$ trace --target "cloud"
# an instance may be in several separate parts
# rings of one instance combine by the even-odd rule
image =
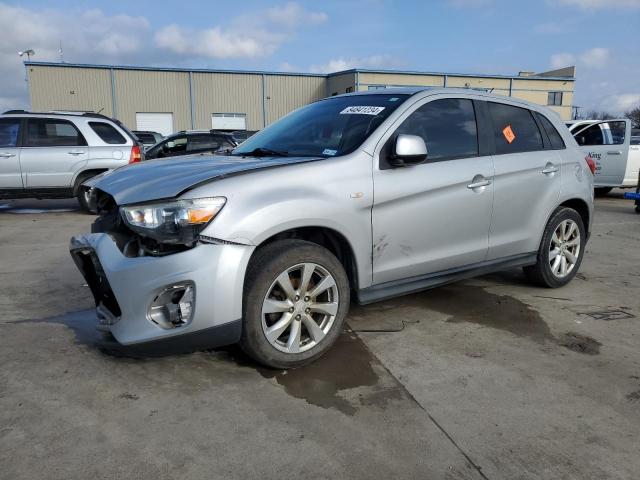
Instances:
[[[80,10],[76,9],[32,8],[10,5],[0,2],[0,63],[2,70],[0,77],[0,109],[24,108],[28,105],[24,66],[15,51],[30,48],[36,51],[33,61],[60,61],[59,48],[61,40],[65,61],[75,63],[135,64],[148,65],[187,65],[213,59],[251,59],[268,57],[286,42],[291,40],[299,29],[325,23],[329,17],[324,12],[307,10],[295,2],[222,19],[220,24],[213,24],[208,28],[192,29],[178,23],[153,27],[145,16],[119,14],[110,16],[98,9]]]
[[[589,67],[596,68],[601,68],[605,66],[608,62],[610,58],[610,54],[609,50],[605,48],[598,47],[586,51],[582,53],[579,57],[580,62],[585,65]]]
[[[558,53],[552,55],[550,61],[551,67],[555,69],[573,65],[575,65],[576,61],[576,56],[572,54],[568,53]]]
[[[278,25],[282,25],[289,28],[294,28],[305,25],[316,25],[324,23],[328,20],[328,15],[323,12],[315,12],[306,10],[298,4],[293,2],[290,2],[280,7],[274,7],[267,10],[266,17],[271,23]]]
[[[625,94],[610,95],[604,98],[601,103],[606,109],[616,112],[624,112],[629,110],[635,107],[640,106],[640,93],[623,93]]]
[[[550,63],[553,68],[561,68],[566,66],[575,65],[584,66],[590,68],[602,68],[607,65],[611,57],[610,52],[608,49],[600,47],[595,47],[578,54],[566,53],[561,53],[553,54],[550,59]]]
[[[283,5],[270,8],[266,10],[240,15],[228,22],[226,27],[217,26],[198,30],[181,27],[175,23],[162,28],[154,35],[154,43],[158,47],[180,55],[220,59],[265,57],[275,52],[281,45],[292,37],[294,31],[304,26],[318,25],[327,21],[328,17],[326,13],[307,10],[294,1]]]
[[[262,30],[254,30],[247,32],[228,30],[217,27],[201,30],[194,30],[183,28],[174,24],[163,28],[154,35],[155,46],[181,55],[196,56],[221,59],[236,58],[251,58],[267,56],[273,53],[286,39],[286,35]]]
[[[640,0],[555,0],[554,4],[564,5],[566,6],[577,7],[583,10],[592,10],[605,9],[609,10],[614,9],[627,9],[640,8]]]
[[[493,4],[493,0],[447,0],[447,3],[451,6],[455,8],[476,8],[489,6]]]
[[[315,65],[311,65],[310,70],[313,73],[331,73],[356,68],[377,68],[381,69],[388,68],[395,68],[402,66],[403,62],[396,58],[389,55],[374,55],[372,56],[357,58],[354,57],[350,58],[340,57],[329,61],[323,64]]]

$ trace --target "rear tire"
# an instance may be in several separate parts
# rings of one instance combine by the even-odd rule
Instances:
[[[334,344],[341,332],[349,308],[350,292],[348,278],[340,261],[328,250],[314,243],[298,240],[280,240],[267,245],[257,250],[250,261],[246,275],[243,304],[243,328],[240,346],[252,358],[265,366],[281,369],[295,368],[312,362],[321,356]]]
[[[600,197],[606,196],[607,195],[612,191],[613,187],[596,187],[595,189],[594,187],[594,192],[595,196]]]
[[[544,232],[537,255],[537,264],[523,268],[525,274],[534,283],[549,288],[557,288],[568,284],[578,272],[584,253],[586,238],[585,228],[582,218],[578,212],[570,208],[560,207],[551,215]]]
[[[90,208],[89,203],[89,189],[85,188],[82,184],[91,178],[92,178],[100,173],[83,173],[85,174],[80,174],[76,180],[74,190],[76,193],[76,197],[79,203],[82,210],[86,212],[95,214],[96,212]]]

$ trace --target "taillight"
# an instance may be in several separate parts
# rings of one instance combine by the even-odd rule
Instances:
[[[134,145],[131,149],[130,159],[129,160],[129,164],[134,163],[140,162],[142,157],[141,156],[141,150],[139,146],[138,145]]]
[[[585,160],[592,174],[595,175],[596,168],[596,164],[595,162],[590,155],[585,156]]]

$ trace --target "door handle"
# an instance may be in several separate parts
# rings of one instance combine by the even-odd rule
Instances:
[[[610,155],[620,155],[623,153],[620,151],[607,151],[607,154]]]
[[[491,180],[487,179],[481,175],[477,175],[472,181],[472,183],[468,184],[467,187],[469,189],[475,189],[488,186],[491,185]]]
[[[6,152],[1,152],[0,155],[0,157],[4,158],[8,158],[16,156],[15,155],[14,153]]]
[[[547,164],[543,170],[542,171],[543,174],[548,175],[558,172],[559,169],[555,165],[551,163],[547,163]]]
[[[85,153],[85,151],[69,151],[68,154],[73,155],[80,155]]]

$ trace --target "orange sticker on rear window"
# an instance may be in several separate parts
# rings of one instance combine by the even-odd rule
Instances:
[[[511,127],[511,125],[507,125],[502,131],[503,135],[508,143],[510,144],[514,141],[516,137]]]

